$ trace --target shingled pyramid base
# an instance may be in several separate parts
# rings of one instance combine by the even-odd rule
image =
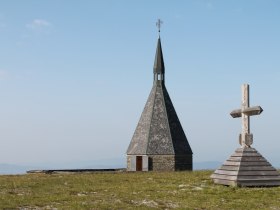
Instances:
[[[246,148],[238,148],[233,155],[231,155],[229,159],[218,169],[210,176],[214,181],[214,183],[218,184],[234,186],[247,187],[276,186],[280,186],[280,174],[256,149],[252,148],[244,147]]]

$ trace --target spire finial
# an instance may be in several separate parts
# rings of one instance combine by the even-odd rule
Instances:
[[[159,18],[157,22],[156,23],[157,28],[158,26],[158,31],[160,37],[160,30],[162,23],[163,25],[163,20],[162,22]]]

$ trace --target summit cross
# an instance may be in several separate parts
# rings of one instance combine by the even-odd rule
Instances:
[[[249,102],[249,85],[247,84],[243,84],[241,88],[242,88],[242,100],[241,109],[233,110],[230,114],[233,118],[237,118],[241,117],[242,119],[242,132],[239,136],[239,142],[242,147],[250,147],[253,143],[253,134],[250,133],[250,116],[256,115],[260,115],[262,113],[263,109],[259,106],[250,107]]]

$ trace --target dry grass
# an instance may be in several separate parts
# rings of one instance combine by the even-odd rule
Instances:
[[[0,209],[280,209],[280,187],[268,188],[244,188],[226,187],[213,184],[209,177],[212,171],[195,171],[193,172],[166,172],[158,173],[152,172],[144,173],[100,173],[78,174],[55,174],[51,175],[35,174],[16,176],[0,176]]]

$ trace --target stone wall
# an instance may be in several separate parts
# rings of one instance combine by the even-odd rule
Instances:
[[[127,171],[135,171],[136,169],[136,163],[132,163],[135,162],[135,157],[137,156],[132,157],[134,156],[128,155],[127,158]]]
[[[171,155],[149,155],[149,171],[173,171],[188,170],[192,170],[192,155],[177,156]]]
[[[175,160],[174,155],[149,155],[149,171],[175,171]]]
[[[187,170],[193,170],[193,164],[192,155],[180,155],[175,156],[175,169],[176,171]]]
[[[192,155],[183,155],[179,156],[169,155],[148,155],[148,170],[151,171],[175,171],[192,170]],[[128,155],[127,158],[127,171],[136,171],[136,156],[132,155]]]

